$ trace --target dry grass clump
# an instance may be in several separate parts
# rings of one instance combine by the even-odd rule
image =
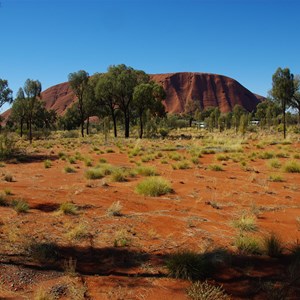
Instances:
[[[154,176],[158,175],[158,173],[155,167],[151,166],[140,166],[136,168],[135,169],[136,173],[143,176]]]
[[[29,206],[27,202],[23,200],[18,199],[14,199],[11,203],[11,205],[16,212],[19,213],[24,213],[28,212],[29,208]]]
[[[78,213],[78,209],[76,205],[74,203],[68,202],[63,202],[65,203],[61,203],[59,207],[59,212],[64,213],[62,214],[76,215]]]
[[[103,169],[99,168],[90,168],[92,169],[88,169],[85,173],[85,177],[88,179],[92,179],[94,180],[96,179],[100,179],[104,177],[105,175],[105,171]]]
[[[288,173],[300,173],[300,164],[296,161],[290,161],[288,162],[284,165],[283,170]]]
[[[121,211],[123,207],[120,202],[121,201],[116,201],[111,204],[111,205],[107,210],[107,215],[110,216],[122,216]]]
[[[161,177],[149,177],[138,184],[136,188],[136,192],[139,194],[147,196],[154,196],[152,197],[163,195],[171,192],[172,190],[171,185],[169,181]]]
[[[242,215],[240,218],[236,219],[232,222],[232,226],[242,231],[256,231],[257,229],[256,219],[254,216],[248,215]]]
[[[262,251],[261,246],[261,241],[254,237],[254,236],[239,234],[241,235],[238,235],[234,242],[235,247],[236,246],[240,253],[245,254],[261,254]]]
[[[231,298],[225,292],[221,286],[215,286],[210,284],[206,281],[202,282],[198,281],[195,281],[187,290],[187,295],[193,300],[230,300]]]

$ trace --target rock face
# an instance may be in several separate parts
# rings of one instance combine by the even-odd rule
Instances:
[[[166,91],[167,97],[165,101],[166,110],[171,113],[179,113],[184,111],[184,107],[187,100],[191,99],[199,103],[199,106],[202,110],[208,107],[219,107],[220,111],[224,113],[231,111],[236,104],[240,105],[250,112],[254,110],[263,97],[255,95],[248,90],[235,80],[225,76],[205,73],[193,73],[186,72],[182,73],[175,73],[151,75],[152,79],[162,85]]]
[[[264,97],[252,93],[235,80],[225,76],[213,74],[203,73],[182,72],[176,73],[158,74],[150,75],[152,80],[162,85],[166,92],[166,99],[164,102],[167,112],[172,113],[180,113],[184,111],[185,104],[190,98],[200,104],[199,107],[202,110],[208,107],[219,107],[220,111],[224,113],[231,111],[236,104],[240,105],[250,112],[254,110],[256,106]],[[59,115],[63,115],[66,111],[76,100],[76,98],[67,82],[65,82],[51,87],[42,92],[42,99],[45,103],[47,109],[54,109]],[[9,111],[2,114],[5,120],[9,115]]]

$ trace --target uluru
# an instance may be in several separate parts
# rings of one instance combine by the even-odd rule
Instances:
[[[183,113],[186,101],[191,99],[199,103],[199,109],[203,110],[209,107],[218,107],[222,113],[230,112],[237,103],[250,112],[254,110],[263,97],[257,95],[251,92],[237,81],[231,78],[221,75],[205,73],[187,72],[178,72],[176,73],[154,74],[150,75],[152,80],[162,85],[166,92],[166,98],[164,102],[167,112],[172,113]],[[66,111],[76,100],[76,98],[71,89],[68,82],[64,82],[51,87],[42,92],[42,98],[46,105],[46,109],[54,109],[59,115],[63,115]]]

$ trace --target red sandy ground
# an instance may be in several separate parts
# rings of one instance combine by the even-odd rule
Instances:
[[[251,212],[258,208],[256,236],[263,236],[274,231],[288,247],[300,239],[299,223],[300,209],[300,174],[285,173],[269,167],[266,160],[257,158],[253,161],[248,160],[248,171],[242,168],[240,162],[227,161],[222,163],[216,161],[216,154],[205,154],[199,160],[201,164],[186,170],[173,170],[171,166],[175,162],[167,157],[168,164],[162,164],[160,158],[142,164],[156,166],[161,176],[171,181],[174,193],[158,197],[145,197],[135,193],[135,187],[142,177],[131,178],[126,182],[111,182],[108,177],[98,180],[87,180],[84,175],[88,168],[80,159],[73,165],[77,173],[67,174],[62,171],[68,163],[58,158],[60,150],[72,156],[77,150],[84,156],[90,156],[95,166],[103,157],[112,165],[135,168],[134,162],[142,160],[140,156],[128,158],[128,142],[120,140],[123,150],[112,144],[105,146],[95,140],[91,143],[80,143],[75,139],[69,139],[64,145],[56,145],[57,141],[42,142],[36,147],[27,150],[28,162],[10,161],[0,171],[2,175],[13,174],[14,182],[0,181],[0,190],[8,189],[14,194],[6,198],[26,200],[31,208],[28,213],[18,214],[10,207],[0,207],[0,299],[33,299],[33,295],[41,287],[47,290],[72,281],[87,288],[86,299],[187,299],[186,290],[191,282],[169,278],[163,263],[165,255],[183,249],[202,251],[221,246],[238,253],[232,242],[239,232],[230,223],[245,212]],[[267,299],[258,287],[260,279],[280,282],[286,271],[287,261],[261,256],[237,257],[233,266],[220,269],[210,281],[222,286],[233,299]],[[70,277],[63,271],[63,261],[41,264],[21,254],[21,245],[32,239],[56,242],[65,260],[71,257],[77,260],[78,277]],[[264,151],[285,152],[292,156],[300,153],[300,143],[295,141],[290,145],[265,145],[263,151],[255,146],[262,141],[256,140],[242,145],[245,154]],[[187,141],[133,141],[132,145],[138,144],[148,149],[154,144],[165,157],[169,153],[177,152],[189,159],[190,155],[184,148],[176,151],[162,151],[166,144],[184,146],[202,144],[201,140]],[[80,241],[69,239],[66,234],[78,224],[84,224],[88,229],[89,235]],[[60,203],[71,201],[79,207],[79,213],[75,215],[57,214]],[[122,216],[112,217],[107,215],[107,209],[115,201],[120,201],[123,206]],[[115,247],[114,242],[119,234],[127,237],[128,245],[124,247]],[[282,174],[285,182],[272,182],[268,180],[270,174]],[[224,171],[216,172],[207,167],[212,163],[223,164]],[[52,168],[46,169],[43,162],[46,158],[52,161]],[[294,289],[289,299],[297,299],[300,290]],[[104,153],[100,154],[95,151],[92,144],[96,144]],[[291,158],[277,158],[283,164]],[[116,153],[106,153],[106,149],[113,149]],[[59,299],[70,299],[66,296]]]

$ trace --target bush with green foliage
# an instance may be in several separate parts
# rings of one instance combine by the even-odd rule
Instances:
[[[171,185],[169,181],[161,177],[149,177],[139,183],[136,188],[136,192],[143,195],[148,196],[154,196],[152,197],[163,195],[172,192],[172,190]]]
[[[211,275],[214,271],[214,266],[212,262],[207,255],[198,253],[191,251],[187,250],[183,250],[169,255],[168,259],[166,261],[166,266],[168,270],[170,276],[178,279],[197,280],[206,278]]]
[[[61,203],[59,207],[59,211],[65,214],[67,214],[74,215],[78,213],[78,209],[76,205],[74,203],[70,202],[63,202],[65,203]]]

